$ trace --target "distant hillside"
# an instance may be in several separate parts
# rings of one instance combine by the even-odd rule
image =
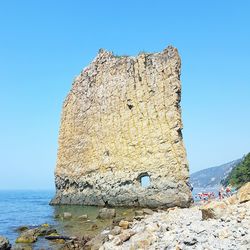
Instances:
[[[234,167],[236,167],[242,160],[243,159],[238,159],[222,165],[205,169],[194,173],[190,175],[190,181],[194,188],[203,188],[214,187],[220,185],[221,181],[227,178],[227,177]]]
[[[240,187],[246,183],[250,181],[250,153],[248,153],[243,159],[240,164],[237,165],[222,182],[223,185],[229,185],[229,184],[233,186]]]

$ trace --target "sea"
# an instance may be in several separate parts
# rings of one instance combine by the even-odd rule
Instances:
[[[79,237],[88,236],[92,237],[112,224],[112,220],[107,220],[103,221],[96,219],[99,209],[98,207],[90,206],[72,205],[50,206],[49,203],[54,194],[54,190],[45,190],[41,191],[31,190],[16,190],[18,191],[10,190],[6,191],[0,190],[0,235],[7,237],[12,245],[13,247],[15,245],[15,241],[19,234],[17,230],[19,226],[38,226],[42,224],[47,223],[57,230],[60,235],[69,236],[75,236]],[[59,245],[56,243],[46,240],[42,237],[39,237],[37,242],[33,244],[30,249],[58,249]],[[117,217],[132,217],[134,214],[134,210],[129,208],[116,208]],[[60,216],[65,212],[70,212],[74,217],[70,220],[63,220]],[[79,221],[78,217],[86,213],[89,217],[88,221]]]
[[[86,236],[92,237],[106,228],[111,225],[112,221],[101,221],[96,218],[98,214],[99,208],[92,206],[67,205],[57,206],[50,206],[49,203],[53,196],[55,191],[53,190],[7,190],[0,190],[0,235],[7,237],[13,246],[15,245],[15,241],[19,234],[17,228],[21,226],[38,226],[45,223],[49,224],[57,230],[59,234],[67,236],[72,235],[79,237]],[[57,249],[57,245],[42,238],[39,238],[37,242],[32,245],[32,249]],[[116,208],[117,213],[117,217],[133,217],[134,213],[134,209],[128,208]],[[193,196],[195,201],[199,201],[196,194],[200,192],[206,192],[208,191],[218,193],[218,188],[200,189],[195,188],[193,191]],[[73,215],[73,219],[69,220],[63,220],[60,216],[65,212],[69,212]],[[78,217],[84,214],[88,214],[89,220],[85,222],[79,222]]]

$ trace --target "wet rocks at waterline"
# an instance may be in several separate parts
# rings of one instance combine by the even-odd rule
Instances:
[[[10,250],[11,248],[11,244],[10,244],[8,239],[2,236],[0,236],[0,250]]]

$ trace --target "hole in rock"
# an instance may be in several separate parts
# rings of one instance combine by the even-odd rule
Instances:
[[[104,152],[104,156],[109,156],[110,155],[109,150],[107,150]]]
[[[139,176],[139,180],[142,187],[145,188],[150,186],[150,177],[147,173],[143,173],[145,174],[142,174]]]
[[[127,105],[130,110],[134,107],[132,103],[131,99],[128,99],[127,101]]]

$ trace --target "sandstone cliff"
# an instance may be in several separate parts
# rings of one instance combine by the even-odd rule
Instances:
[[[116,56],[112,53],[101,49],[97,56],[89,66],[85,68],[74,81],[72,88],[64,103],[61,121],[57,165],[55,173],[56,195],[51,204],[75,204],[119,206],[123,205],[132,206],[167,207],[176,206],[187,207],[191,201],[191,193],[187,184],[189,176],[186,154],[181,132],[182,126],[180,105],[181,92],[180,73],[181,62],[177,49],[170,46],[160,53],[149,54],[143,53],[136,57]],[[148,176],[150,182],[148,187],[143,187],[141,181],[143,176]]]

